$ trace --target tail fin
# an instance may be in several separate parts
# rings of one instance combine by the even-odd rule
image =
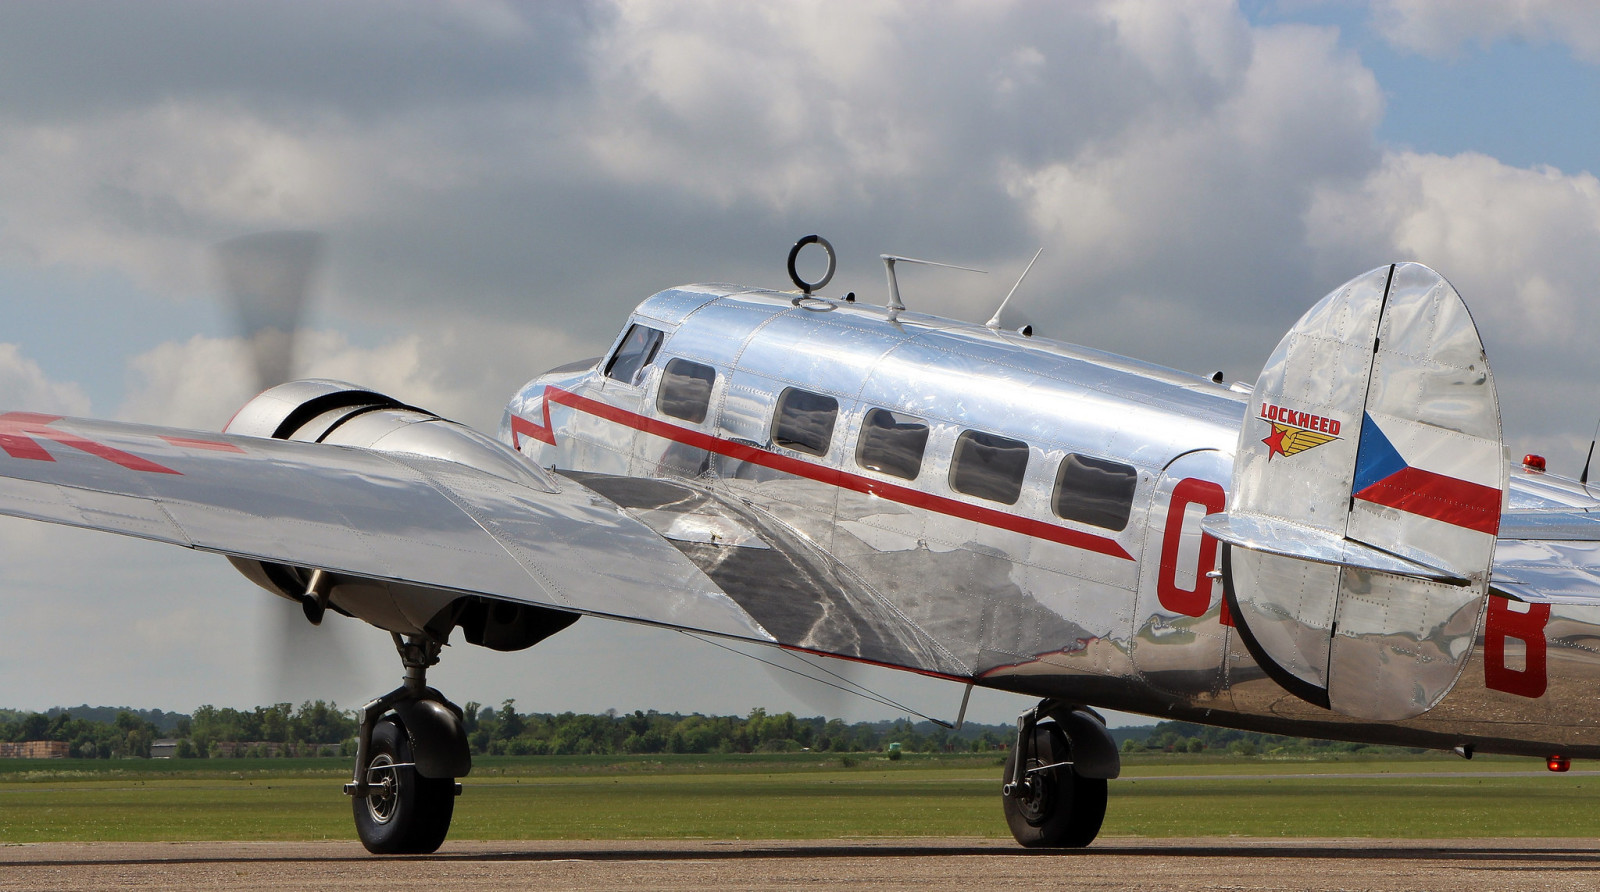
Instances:
[[[1306,313],[1280,343],[1259,378],[1240,437],[1230,510],[1207,519],[1206,530],[1224,542],[1224,586],[1242,639],[1257,660],[1286,690],[1346,716],[1399,720],[1430,710],[1453,686],[1469,654],[1480,620],[1507,483],[1497,396],[1480,339],[1463,302],[1448,282],[1424,265],[1405,263],[1376,269],[1338,288]]]

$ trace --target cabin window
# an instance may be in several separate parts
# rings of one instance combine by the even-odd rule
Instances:
[[[831,397],[789,387],[779,397],[773,428],[773,440],[776,445],[821,457],[827,453],[838,411],[837,401]]]
[[[929,426],[920,419],[875,407],[867,412],[863,420],[856,456],[857,464],[864,468],[902,479],[913,480],[918,476],[929,434]]]
[[[657,407],[663,414],[697,424],[703,422],[706,418],[716,374],[712,367],[675,357],[667,363],[663,371],[657,398]]]
[[[965,431],[959,437],[955,446],[950,473],[950,486],[957,492],[1010,505],[1018,501],[1029,456],[1029,446],[1021,441],[979,431]]]
[[[1070,453],[1063,461],[1057,476],[1053,498],[1054,511],[1060,517],[1115,531],[1123,530],[1128,522],[1137,484],[1136,468],[1121,463]]]
[[[606,377],[633,385],[640,383],[647,368],[654,359],[664,337],[661,331],[639,324],[632,324],[606,368]]]

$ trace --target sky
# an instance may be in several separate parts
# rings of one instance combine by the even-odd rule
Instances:
[[[1496,377],[1510,449],[1547,455],[1551,471],[1576,476],[1599,418],[1600,250],[1600,8],[1584,0],[1037,2],[348,2],[14,2],[0,8],[0,405],[217,430],[251,394],[251,374],[210,270],[210,245],[245,233],[286,228],[324,232],[327,255],[312,292],[300,373],[351,380],[491,432],[510,394],[541,370],[602,352],[638,300],[672,285],[709,280],[787,288],[783,258],[796,237],[821,232],[841,255],[830,291],[882,300],[881,252],[986,268],[990,276],[906,269],[901,288],[913,309],[985,320],[1037,249],[1044,254],[1006,311],[1006,325],[1187,370],[1252,381],[1282,334],[1322,295],[1369,268],[1419,260],[1449,277],[1474,312]],[[34,709],[87,702],[170,709],[329,697],[351,707],[397,684],[400,669],[384,633],[335,616],[312,639],[339,664],[288,659],[272,631],[295,606],[257,590],[220,559],[95,533],[0,520],[0,707]],[[539,711],[633,709],[743,713],[756,706],[857,719],[905,714],[783,674],[679,633],[589,619],[521,654],[453,646],[429,678],[453,698]],[[961,687],[886,670],[854,669],[851,678],[921,713],[953,719]],[[1028,700],[978,691],[970,716],[1008,722]]]

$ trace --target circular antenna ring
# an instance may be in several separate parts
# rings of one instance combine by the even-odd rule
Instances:
[[[815,290],[824,287],[831,281],[836,269],[836,254],[831,244],[820,235],[812,234],[799,239],[790,250],[787,262],[787,269],[790,280],[808,296]],[[800,277],[796,268],[796,261],[799,254],[804,247],[813,244],[818,244],[823,248],[827,256],[827,270],[820,280],[813,282],[807,282]]]

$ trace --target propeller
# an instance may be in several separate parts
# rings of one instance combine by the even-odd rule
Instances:
[[[322,256],[323,237],[310,231],[274,231],[245,235],[216,245],[214,249],[223,292],[235,312],[241,337],[250,344],[258,392],[292,379],[295,357],[295,336],[304,310],[306,296]]]
[[[292,379],[296,370],[297,336],[309,293],[323,258],[324,238],[310,231],[271,231],[246,235],[214,245],[214,257],[221,291],[233,311],[241,339],[249,345],[257,393]],[[271,617],[265,622],[267,645],[275,658],[269,693],[275,703],[330,697],[333,688],[343,686],[350,677],[351,630],[334,624],[315,626],[307,622],[300,607],[275,598],[270,605]]]

